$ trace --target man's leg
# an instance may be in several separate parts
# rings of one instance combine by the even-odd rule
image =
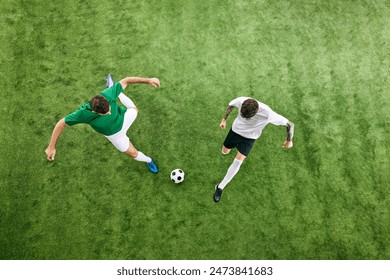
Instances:
[[[133,143],[129,143],[129,147],[124,153],[128,155],[134,159],[138,161],[146,162],[148,163],[152,161],[152,159],[136,149],[132,144]]]
[[[223,144],[222,151],[221,149],[222,154],[226,155],[230,153],[231,149],[226,148]]]
[[[129,147],[124,153],[128,155],[137,161],[146,162],[149,169],[152,173],[156,173],[158,172],[158,168],[157,167],[151,158],[147,156],[140,151],[139,151],[133,146],[131,142],[129,143]]]
[[[135,105],[131,99],[123,93],[120,93],[118,97],[119,98],[121,103],[128,109],[134,108],[135,109],[138,111],[137,107]]]
[[[233,162],[228,169],[226,174],[222,181],[216,186],[216,190],[214,196],[214,200],[215,202],[219,202],[223,190],[226,186],[234,177],[238,172],[242,163],[245,159],[247,157],[239,152],[237,152],[237,154],[233,161]]]
[[[136,118],[137,116],[137,111],[134,107],[127,110],[125,114],[125,118],[122,130],[115,134],[110,136],[106,136],[109,141],[120,151],[128,155],[137,161],[146,162],[148,167],[151,172],[156,173],[159,171],[152,159],[136,149],[132,144],[126,133],[129,128]]]
[[[128,148],[124,153],[128,155],[137,161],[146,162],[147,164],[148,169],[153,173],[158,173],[158,168],[151,158],[147,156],[143,153],[139,151],[134,147],[130,141],[126,135],[126,138],[129,146],[128,147]],[[128,109],[126,113],[127,114],[128,113],[130,117],[130,121],[126,121],[126,126],[124,123],[124,129],[127,131],[137,116],[138,110],[135,106],[131,99],[122,93],[119,96],[120,100]]]
[[[138,112],[138,110],[132,100],[128,97],[122,92],[123,93],[120,93],[118,97],[123,105],[128,109],[133,108],[135,108]],[[111,75],[109,73],[106,77],[106,87],[109,88],[113,86],[114,84],[114,82]]]
[[[233,161],[233,162],[228,169],[228,170],[224,178],[218,186],[218,188],[223,189],[226,187],[226,186],[233,178],[237,173],[239,170],[241,165],[246,157],[242,154],[239,152],[237,152],[237,154]]]

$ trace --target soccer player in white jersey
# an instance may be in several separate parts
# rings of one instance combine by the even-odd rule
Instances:
[[[287,129],[287,139],[283,142],[283,147],[288,149],[293,147],[294,124],[284,117],[274,112],[269,106],[249,97],[238,97],[230,102],[225,114],[220,124],[220,128],[225,129],[226,127],[226,119],[236,106],[238,109],[239,113],[237,117],[234,121],[230,130],[223,144],[222,153],[226,155],[230,152],[232,148],[237,148],[237,153],[235,159],[228,169],[226,174],[222,181],[216,185],[216,189],[214,195],[214,201],[219,203],[223,191],[226,186],[233,178],[239,170],[241,165],[251,150],[255,141],[260,137],[262,132],[266,125],[270,123],[279,126],[285,126]]]

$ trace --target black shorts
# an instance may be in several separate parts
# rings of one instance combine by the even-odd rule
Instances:
[[[255,139],[252,139],[246,138],[236,133],[231,129],[230,130],[223,144],[226,148],[230,149],[235,148],[242,154],[246,156],[248,156],[249,153],[254,145]]]

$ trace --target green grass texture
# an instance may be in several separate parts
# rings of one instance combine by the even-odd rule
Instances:
[[[390,109],[390,2],[386,0],[354,1],[325,0],[321,1],[222,0],[96,1],[0,0],[0,259],[66,259],[191,260],[258,259],[293,260],[310,259],[331,260],[390,259],[390,133],[389,129]],[[140,84],[130,86],[124,91],[139,108],[139,116],[127,134],[136,148],[153,158],[160,168],[158,175],[151,174],[144,165],[117,151],[105,138],[86,124],[65,128],[58,142],[55,162],[46,161],[45,152],[55,123],[105,88],[105,75],[110,72],[116,81],[127,76],[157,77],[162,81],[159,89]],[[290,151],[281,148],[287,134],[284,127],[268,126],[235,177],[226,188],[219,203],[213,203],[214,186],[222,180],[236,153],[223,156],[220,150],[227,131],[218,127],[230,100],[240,96],[254,97],[296,124],[294,146]],[[170,181],[170,171],[181,167],[186,173],[186,180],[177,186]],[[228,119],[228,129],[237,115],[236,109]]]

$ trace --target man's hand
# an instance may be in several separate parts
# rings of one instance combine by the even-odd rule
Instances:
[[[289,149],[293,147],[293,142],[291,141],[286,140],[283,145],[283,146],[285,149]]]
[[[55,157],[56,151],[56,144],[64,128],[67,126],[65,122],[65,119],[64,118],[59,121],[58,122],[54,128],[50,142],[45,152],[49,161],[53,161]]]
[[[53,161],[55,158],[56,150],[57,149],[53,148],[48,147],[45,151],[46,155],[47,155],[47,159],[50,161]]]
[[[160,87],[160,80],[157,78],[149,78],[147,83],[151,86],[156,87]]]
[[[221,129],[225,129],[226,127],[226,119],[222,119],[222,120],[219,126],[220,126]]]
[[[227,118],[234,108],[234,106],[230,106],[230,104],[227,108],[227,109],[223,118],[220,124],[220,128],[223,129],[227,128],[226,127],[226,120]]]

